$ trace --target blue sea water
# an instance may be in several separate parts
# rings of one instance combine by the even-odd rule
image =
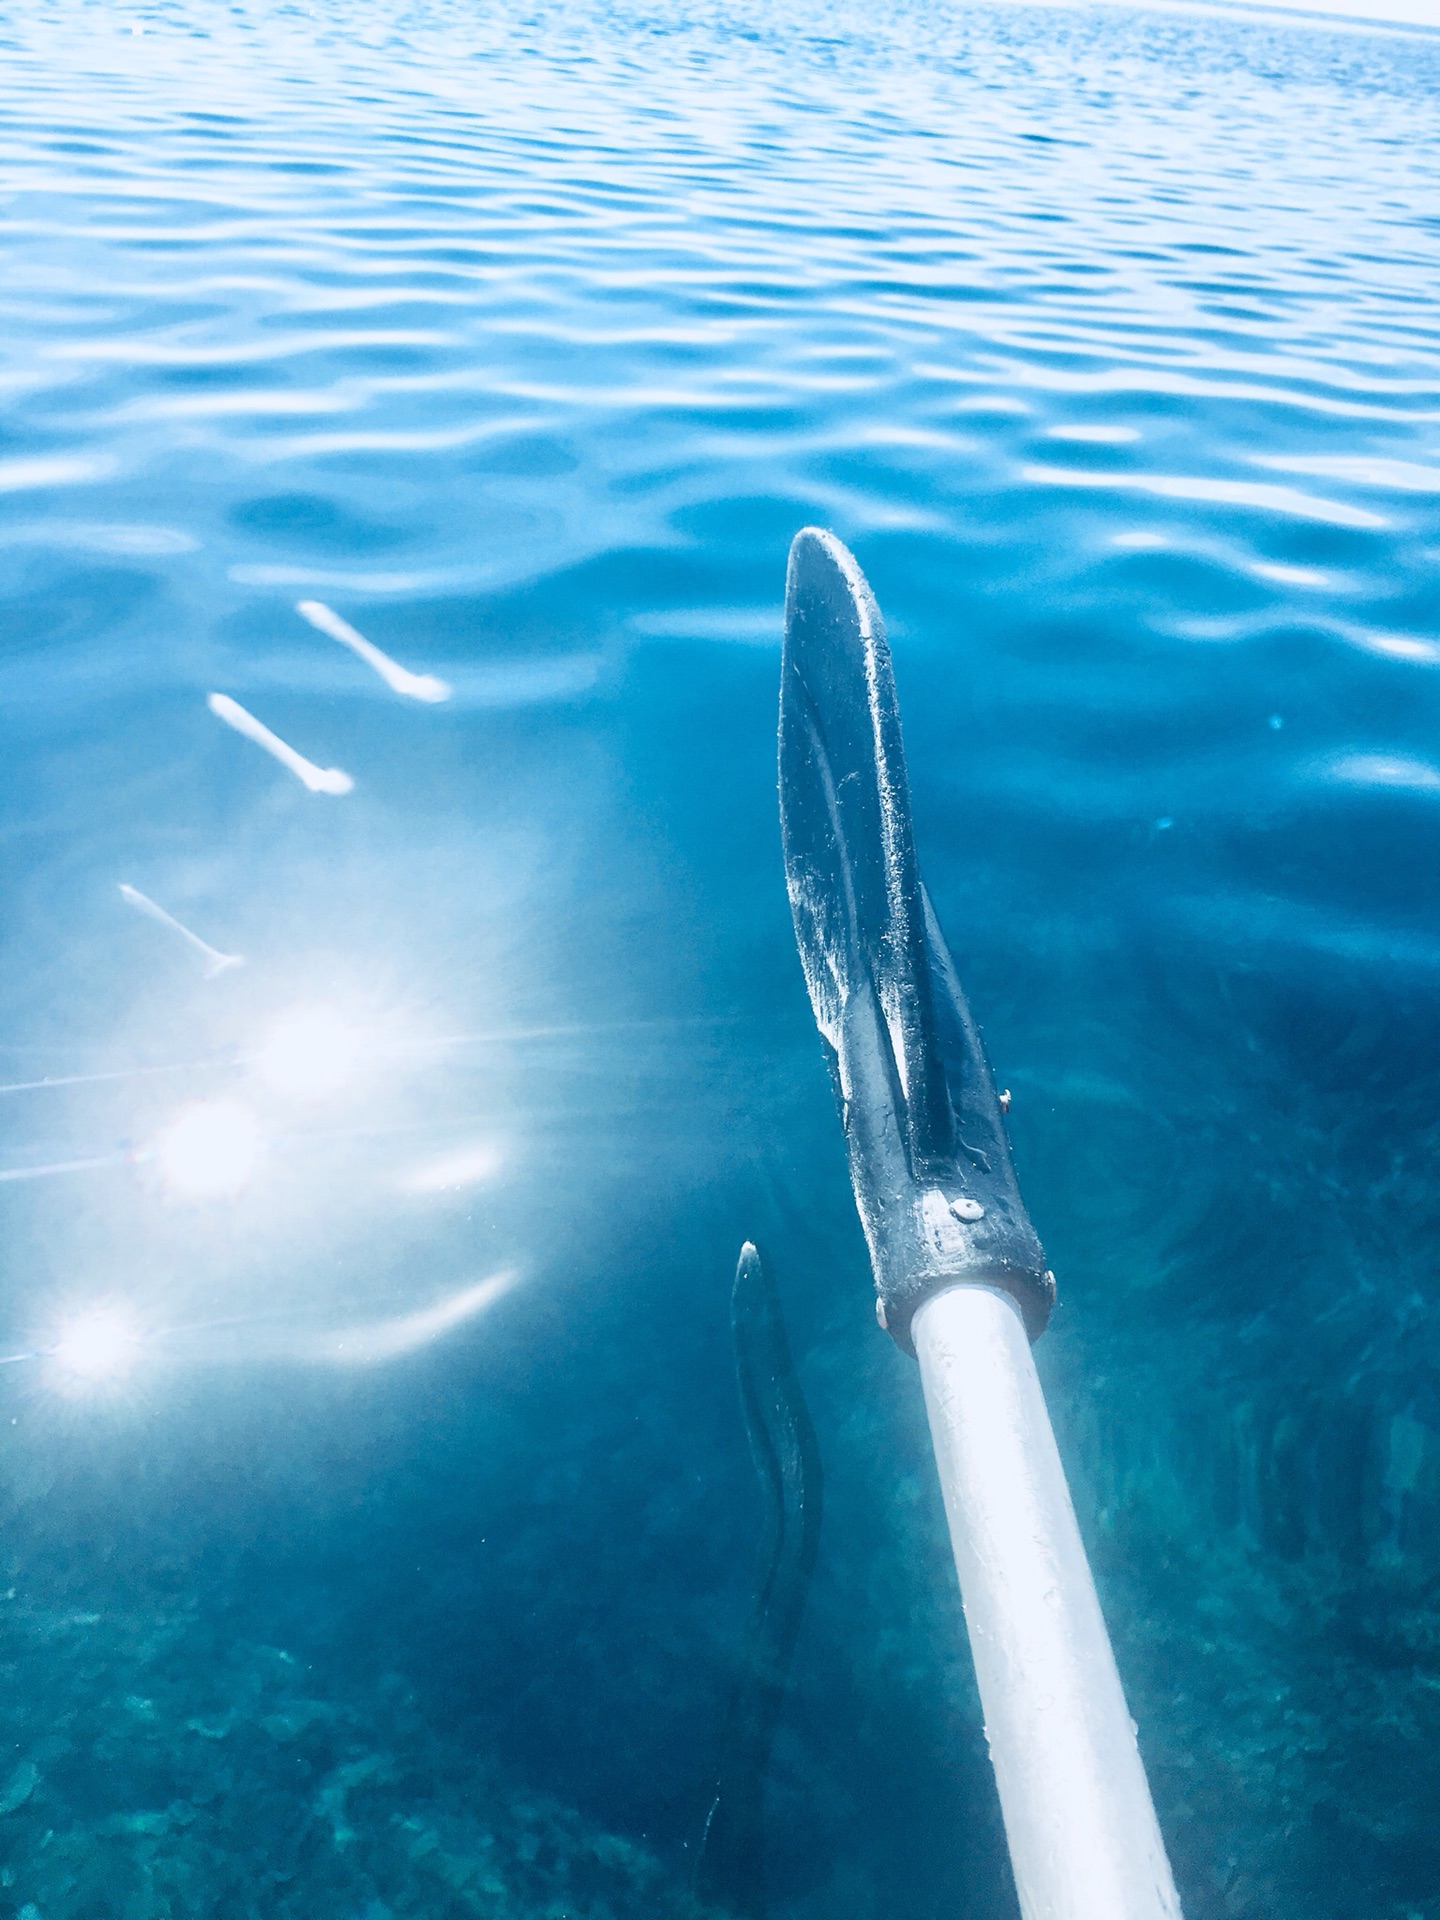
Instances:
[[[1038,1355],[1190,1920],[1440,1920],[1440,903],[1440,40],[1241,12],[882,4],[254,4],[25,1],[0,7],[0,618],[3,622],[0,1431],[0,1914],[36,1918],[682,1915],[748,1607],[759,1514],[728,1351],[728,1279],[743,1235],[767,1246],[826,1462],[826,1530],[768,1785],[774,1920],[999,1920],[1015,1909],[913,1367],[876,1330],[834,1111],[793,949],[777,842],[774,735],[784,554],[801,524],[827,524],[853,547],[888,616],[923,865],[1003,1086],[1022,1185],[1061,1285]],[[451,698],[414,701],[295,609],[318,601]],[[206,705],[223,694],[351,791],[315,792]],[[241,965],[222,967],[119,890],[125,884]]]

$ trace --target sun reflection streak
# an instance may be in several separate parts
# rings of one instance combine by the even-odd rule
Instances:
[[[64,1325],[56,1342],[45,1352],[68,1383],[87,1386],[122,1379],[130,1372],[141,1350],[143,1334],[133,1318],[123,1307],[101,1306],[77,1314]]]
[[[416,673],[402,666],[359,633],[345,620],[322,602],[310,600],[296,602],[296,611],[314,627],[349,648],[378,674],[393,691],[402,696],[433,704],[449,700],[452,690],[444,680],[427,673]]]
[[[213,947],[144,893],[125,882],[119,882],[118,889],[125,901],[154,922],[172,931],[191,947],[202,959],[207,978],[214,978],[224,971],[245,965],[243,956],[227,954]]]
[[[494,1177],[503,1163],[503,1156],[493,1143],[481,1142],[453,1152],[414,1171],[403,1184],[409,1191],[419,1193],[438,1193],[478,1184]]]
[[[436,1035],[387,1045],[382,1051],[397,1059],[418,1064],[428,1057],[471,1046],[507,1047],[566,1039],[593,1041],[638,1034],[680,1033],[729,1028],[744,1024],[741,1015],[674,1016],[487,1029]],[[0,1096],[49,1091],[53,1089],[182,1074],[229,1074],[250,1064],[252,1056],[236,1053],[204,1055],[190,1060],[149,1064],[85,1073],[52,1074],[20,1081],[0,1083]]]
[[[328,1098],[352,1078],[365,1050],[360,1036],[333,1007],[295,1008],[276,1024],[258,1055],[257,1064],[262,1078],[273,1091],[303,1100]]]
[[[342,769],[319,767],[283,740],[231,697],[218,693],[211,693],[207,700],[210,711],[235,731],[261,747],[302,782],[310,792],[339,796],[353,791],[354,779]]]
[[[132,1365],[140,1345],[140,1335],[128,1317],[117,1309],[99,1309],[76,1317],[66,1327],[52,1350],[52,1357],[70,1373],[86,1379],[98,1379],[123,1373]]]
[[[79,1310],[63,1321],[57,1335],[46,1343],[0,1355],[0,1367],[29,1362],[46,1363],[52,1385],[63,1392],[89,1391],[126,1380],[143,1355],[184,1369],[275,1364],[330,1368],[381,1366],[432,1345],[480,1316],[518,1283],[519,1273],[505,1268],[418,1311],[333,1329],[296,1329],[246,1317],[153,1329],[143,1328],[130,1307],[106,1303]]]
[[[35,1165],[23,1165],[0,1169],[0,1183],[32,1180],[92,1171],[126,1165],[132,1156],[122,1152],[94,1155],[62,1162],[54,1162]]]
[[[481,1313],[512,1288],[519,1277],[514,1270],[503,1270],[416,1312],[323,1334],[303,1336],[295,1343],[294,1358],[345,1366],[372,1366],[424,1348]]]
[[[158,1141],[155,1156],[167,1188],[180,1197],[195,1199],[233,1197],[248,1183],[264,1148],[259,1123],[249,1109],[234,1101],[221,1101],[194,1104],[180,1114]]]

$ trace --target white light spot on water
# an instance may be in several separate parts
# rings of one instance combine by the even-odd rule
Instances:
[[[1223,476],[1121,472],[1102,473],[1032,464],[1020,467],[1019,477],[1029,484],[1077,489],[1124,490],[1170,499],[1256,511],[1346,528],[1380,530],[1390,525],[1385,518],[1347,502],[1328,500],[1285,485],[1246,481]]]
[[[1047,431],[1047,438],[1061,441],[1102,445],[1118,445],[1136,442],[1141,436],[1138,430],[1128,426],[1097,423],[1091,424],[1076,423],[1052,426]]]
[[[437,1193],[478,1184],[493,1177],[499,1169],[503,1157],[494,1144],[478,1143],[452,1153],[415,1171],[405,1183],[412,1192]]]
[[[1440,467],[1369,454],[1256,456],[1253,464],[1274,470],[1343,481],[1359,486],[1391,491],[1440,494]]]
[[[105,1307],[79,1314],[64,1327],[52,1350],[52,1359],[75,1381],[95,1382],[121,1377],[129,1371],[139,1352],[142,1338],[133,1320],[122,1309]]]
[[[260,1074],[273,1091],[300,1100],[327,1099],[353,1078],[362,1052],[360,1038],[332,1006],[295,1009],[280,1020],[261,1049],[258,1061]]]
[[[512,1288],[518,1276],[512,1271],[502,1271],[456,1292],[433,1305],[413,1313],[320,1335],[313,1335],[297,1344],[295,1358],[349,1366],[378,1365],[429,1345],[476,1317]]]
[[[426,703],[444,702],[450,698],[451,690],[447,683],[431,674],[417,673],[403,667],[360,634],[346,621],[323,603],[315,600],[297,601],[296,611],[316,628],[346,646],[374,670],[395,693]]]
[[[246,709],[227,695],[212,692],[206,700],[211,712],[233,730],[261,747],[291,772],[312,792],[334,795],[348,794],[355,786],[352,777],[340,768],[321,768],[283,740]]]
[[[964,414],[988,414],[1000,417],[1029,417],[1033,411],[1030,405],[1011,395],[981,393],[965,397],[956,404],[955,411]],[[917,368],[917,373],[925,370]]]
[[[39,454],[0,460],[0,492],[27,491],[44,487],[61,487],[95,481],[109,475],[115,464],[112,457],[100,455]]]
[[[1440,768],[1424,761],[1404,756],[1377,754],[1354,754],[1332,761],[1329,770],[1332,778],[1358,786],[1395,788],[1426,793],[1440,792]]]
[[[1251,562],[1250,571],[1254,576],[1280,584],[1306,588],[1321,589],[1330,585],[1330,576],[1320,569],[1270,562]]]
[[[1345,638],[1367,651],[1395,659],[1416,663],[1433,664],[1440,660],[1440,647],[1432,640],[1418,636],[1356,627],[1338,629]]]
[[[233,1196],[246,1185],[259,1158],[262,1143],[258,1122],[248,1109],[236,1102],[219,1101],[195,1105],[185,1110],[160,1139],[156,1158],[168,1188],[185,1198],[213,1198]]]

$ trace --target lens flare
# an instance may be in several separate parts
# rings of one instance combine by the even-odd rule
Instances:
[[[420,1193],[439,1193],[461,1189],[492,1179],[502,1166],[502,1156],[495,1144],[484,1142],[472,1145],[415,1170],[404,1183],[410,1191]]]
[[[117,1379],[129,1372],[140,1350],[141,1335],[133,1320],[123,1309],[106,1307],[94,1309],[76,1316],[66,1324],[51,1351],[51,1357],[70,1378],[78,1382],[97,1382]]]
[[[428,1346],[483,1312],[514,1285],[519,1275],[508,1270],[496,1273],[417,1312],[304,1339],[294,1347],[295,1358],[346,1366],[365,1366],[381,1364]]]
[[[176,1119],[158,1143],[156,1159],[169,1190],[185,1198],[214,1198],[234,1196],[246,1185],[259,1159],[262,1143],[258,1124],[253,1114],[238,1102],[218,1101],[191,1106]]]
[[[332,1007],[322,1007],[292,1010],[275,1026],[259,1055],[258,1066],[262,1078],[274,1092],[302,1101],[325,1099],[340,1090],[353,1076],[362,1053],[358,1036]]]

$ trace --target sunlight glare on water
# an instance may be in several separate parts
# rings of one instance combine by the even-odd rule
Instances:
[[[825,1530],[766,1790],[768,1920],[1013,1920],[1015,1905],[913,1364],[878,1334],[834,1109],[794,951],[777,839],[774,740],[785,552],[802,524],[833,527],[873,584],[892,635],[922,865],[990,1050],[1061,1306],[1036,1352],[1189,1920],[1440,1920],[1440,1329],[1433,1252],[1440,1226],[1440,624],[1440,44],[1433,35],[1227,9],[499,0],[201,6],[198,0],[0,0],[0,692],[6,731],[0,1050],[0,1518],[0,1915],[681,1920],[743,1638],[762,1514],[735,1395],[727,1290],[742,1237],[773,1266],[826,1469]]]
[[[362,1042],[335,1008],[323,1006],[315,1008],[299,1008],[283,1016],[264,1042],[258,1062],[262,1077],[272,1089],[302,1100],[322,1099],[339,1091],[362,1064]]]
[[[56,1366],[74,1381],[87,1383],[120,1378],[129,1371],[139,1351],[140,1336],[129,1315],[117,1308],[98,1308],[77,1315],[66,1323],[52,1351]]]
[[[237,1194],[251,1176],[263,1147],[257,1118],[239,1102],[222,1100],[194,1104],[183,1111],[163,1134],[157,1148],[157,1159],[165,1182],[171,1190],[183,1198],[209,1198]]]

